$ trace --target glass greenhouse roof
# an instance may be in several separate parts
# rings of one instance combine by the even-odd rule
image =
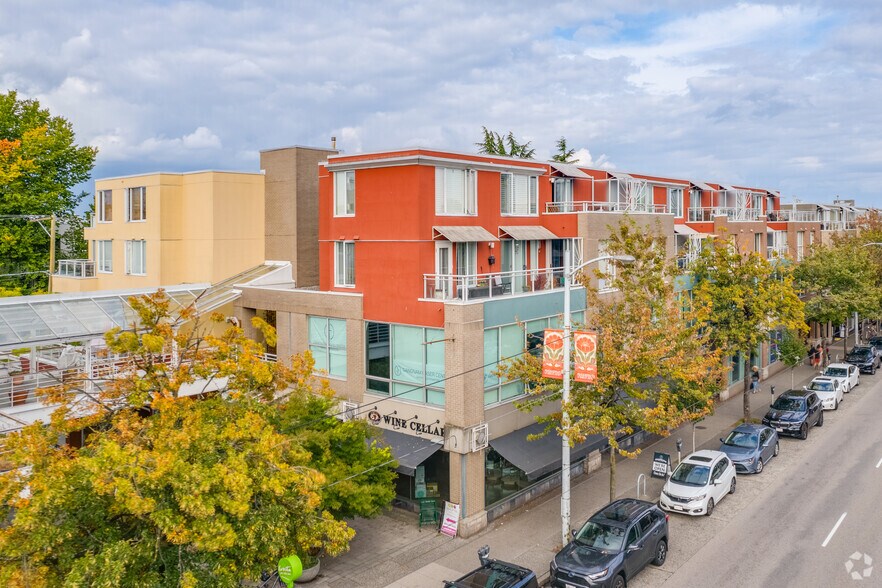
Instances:
[[[133,296],[156,292],[156,287],[147,289],[42,295],[0,298],[0,350],[87,339],[100,336],[113,327],[132,330],[137,320],[136,314],[127,301]],[[216,284],[192,284],[164,287],[165,293],[181,308],[194,303],[199,312],[210,312],[239,297],[241,291],[235,287],[263,278],[280,269],[287,268],[290,277],[290,264],[267,263],[256,267]]]

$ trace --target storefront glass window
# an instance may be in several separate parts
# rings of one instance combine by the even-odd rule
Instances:
[[[402,325],[393,325],[369,322],[366,326],[367,352],[366,373],[368,390],[382,394],[389,394],[407,400],[443,406],[445,402],[444,393],[444,330]]]
[[[316,317],[310,316],[308,320],[309,349],[315,361],[315,370],[325,372],[334,377],[347,378],[347,360],[346,321],[341,319],[332,319],[324,317]]]
[[[509,462],[490,447],[485,454],[485,507],[507,498],[530,485],[530,482],[524,472]]]

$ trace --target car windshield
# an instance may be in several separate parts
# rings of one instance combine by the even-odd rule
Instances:
[[[705,486],[708,482],[710,467],[686,462],[683,462],[676,468],[671,477],[671,480],[678,483],[694,486]]]
[[[817,391],[834,391],[834,387],[832,382],[826,381],[814,381],[810,383],[809,389]]]
[[[588,521],[575,537],[576,542],[582,545],[605,551],[621,551],[624,540],[624,529],[618,527],[600,524],[590,521]]]
[[[847,376],[847,370],[844,368],[836,368],[830,367],[825,370],[824,375],[835,377],[843,377]]]
[[[724,441],[724,445],[745,448],[756,448],[758,443],[758,438],[757,434],[740,431],[732,431]]]
[[[855,350],[851,352],[848,356],[848,358],[853,359],[867,359],[871,357],[871,352],[867,349],[858,349],[860,350]]]
[[[781,396],[774,401],[771,408],[784,411],[799,411],[804,410],[805,402],[803,398]]]

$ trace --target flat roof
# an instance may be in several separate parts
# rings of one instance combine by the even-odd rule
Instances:
[[[157,171],[135,174],[108,177],[96,178],[94,182],[135,178],[156,175],[173,175],[177,176],[201,174],[206,173],[228,174],[251,175],[261,176],[265,175],[263,170],[257,171],[216,170],[207,169],[205,170],[200,170],[181,172]]]

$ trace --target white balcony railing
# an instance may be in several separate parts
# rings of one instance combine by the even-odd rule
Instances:
[[[519,294],[552,290],[563,287],[563,267],[486,274],[458,275],[424,274],[424,298],[440,300],[470,300],[495,298]]]
[[[95,278],[95,262],[88,260],[58,260],[57,276],[77,278]]]
[[[781,258],[783,258],[789,255],[789,251],[788,246],[784,245],[780,246],[767,247],[767,258],[770,260]]]
[[[663,214],[667,212],[667,205],[618,202],[575,201],[573,202],[550,202],[546,204],[546,213],[573,213],[596,212],[619,213],[638,213]]]
[[[747,222],[754,221],[765,220],[765,216],[761,210],[757,209],[733,207],[704,207],[702,208],[688,208],[688,214],[689,222],[711,222],[717,216],[725,216],[731,221]]]
[[[771,211],[768,214],[768,221],[799,222],[818,222],[817,213],[813,211],[801,211],[783,210]]]

